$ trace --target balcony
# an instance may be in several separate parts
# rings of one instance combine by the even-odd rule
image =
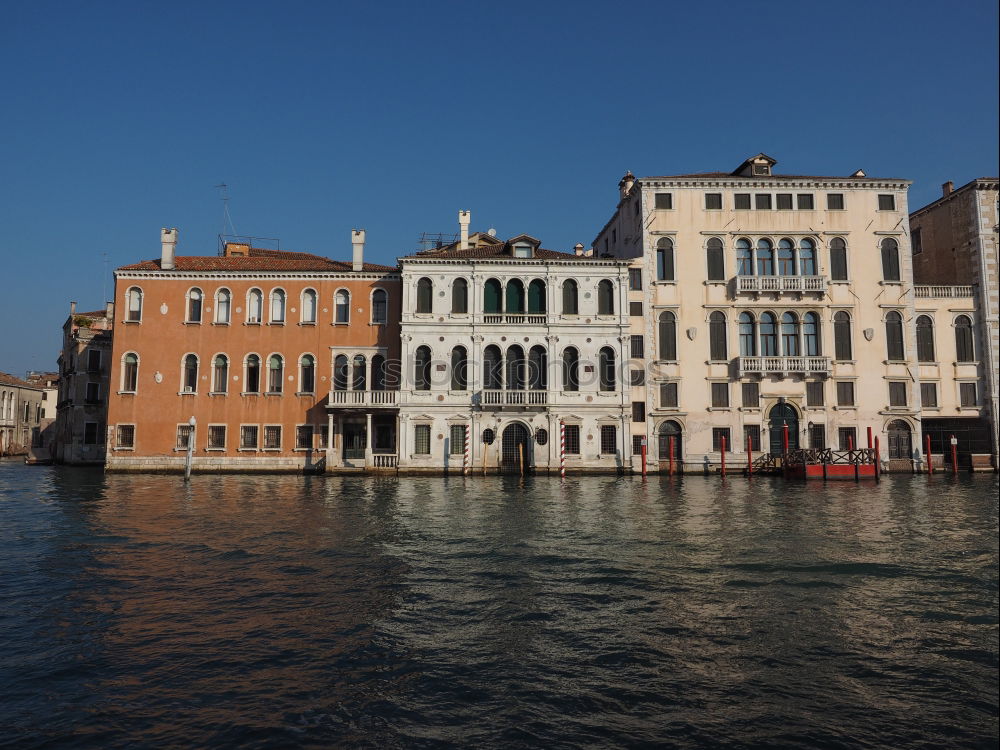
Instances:
[[[824,374],[830,374],[830,359],[826,357],[804,356],[778,356],[776,357],[739,357],[738,361],[740,376],[757,374],[764,375],[782,375],[803,373]]]
[[[915,298],[971,298],[973,295],[973,286],[926,285],[914,285]]]
[[[768,292],[775,293],[793,292],[800,293],[804,292],[825,293],[827,286],[827,280],[825,276],[736,276],[735,281],[735,288],[738,293],[757,293]]]
[[[542,408],[548,405],[548,391],[544,390],[484,390],[479,392],[479,406],[484,409],[500,409],[508,407],[529,407]]]
[[[329,392],[328,408],[364,408],[368,407],[383,408],[395,408],[398,401],[398,391],[394,390],[333,390]]]

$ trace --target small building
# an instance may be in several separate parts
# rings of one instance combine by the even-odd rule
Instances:
[[[40,431],[42,408],[42,389],[31,383],[8,373],[0,372],[0,457],[27,455]]]
[[[27,372],[25,380],[34,387],[41,389],[41,413],[39,426],[32,436],[31,445],[29,453],[29,462],[39,464],[51,463],[55,460],[56,442],[56,422],[59,387],[59,372]]]

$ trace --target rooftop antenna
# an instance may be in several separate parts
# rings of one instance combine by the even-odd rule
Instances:
[[[236,236],[237,232],[231,218],[229,210],[229,204],[228,185],[224,182],[214,186],[219,189],[223,205],[222,235],[230,234]],[[232,231],[227,232],[227,228]]]

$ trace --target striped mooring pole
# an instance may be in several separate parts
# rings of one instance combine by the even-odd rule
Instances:
[[[560,421],[560,475],[561,479],[565,479],[565,426],[564,422]]]
[[[464,441],[464,448],[463,471],[463,475],[469,475],[471,466],[470,461],[470,426],[465,424]]]

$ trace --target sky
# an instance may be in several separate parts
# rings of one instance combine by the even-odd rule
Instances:
[[[501,238],[527,232],[554,250],[590,243],[617,203],[617,183],[627,169],[640,176],[731,169],[761,151],[777,159],[776,172],[845,176],[862,167],[869,175],[912,179],[911,210],[939,197],[941,183],[998,175],[998,21],[996,0],[837,2],[504,2],[135,2],[6,0],[0,22],[0,312],[8,325],[0,349],[0,371],[54,370],[71,299],[82,309],[98,309],[112,293],[114,267],[159,256],[159,228],[178,227],[180,255],[214,255],[225,225],[220,184],[226,183],[232,227],[239,234],[280,239],[280,248],[348,259],[351,228],[367,229],[366,260],[385,263],[417,249],[420,232],[457,232],[457,210],[472,210],[472,231],[496,228]]]

